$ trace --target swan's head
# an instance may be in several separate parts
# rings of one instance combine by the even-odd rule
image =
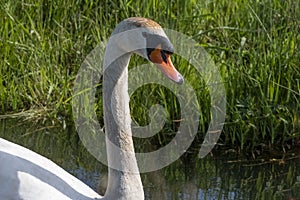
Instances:
[[[153,21],[149,19],[137,17],[132,17],[134,18],[129,18],[123,21],[118,25],[113,34],[116,34],[127,35],[121,38],[118,43],[120,44],[120,48],[127,52],[133,52],[145,58],[156,65],[165,75],[173,81],[177,83],[182,84],[184,79],[180,73],[176,69],[173,64],[171,60],[171,56],[174,52],[174,48],[170,41],[163,30],[160,25]]]
[[[145,38],[146,44],[146,48],[142,50],[142,56],[145,57],[145,52],[146,54],[146,59],[155,64],[166,76],[172,80],[177,83],[182,84],[184,79],[183,78],[181,74],[177,71],[173,64],[171,60],[171,56],[174,52],[174,48],[173,46],[167,37],[166,35],[162,36],[158,34],[155,34],[144,32],[142,33]]]

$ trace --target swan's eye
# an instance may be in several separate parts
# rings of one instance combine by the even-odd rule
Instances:
[[[161,50],[161,55],[164,62],[167,63],[167,57],[168,57],[173,54],[173,52],[165,50]]]
[[[167,63],[167,58],[166,54],[164,50],[159,51],[161,52],[161,56],[164,62]]]
[[[147,55],[149,60],[154,63],[159,63],[157,64],[163,63],[168,64],[169,61],[170,63],[170,54],[171,56],[173,52],[171,51],[165,50],[161,48],[161,45],[159,45],[155,48],[147,48]]]
[[[162,63],[166,63],[166,64],[168,63],[168,59],[169,55],[168,54],[167,55],[165,51],[158,48],[154,48],[156,49],[151,49],[150,53],[149,51],[148,53],[148,57],[151,62],[159,64]]]
[[[148,48],[146,49],[147,53],[148,59],[153,62],[151,59],[151,54],[154,49],[155,48]]]
[[[174,53],[172,51],[164,50],[162,50],[165,54],[172,55]]]

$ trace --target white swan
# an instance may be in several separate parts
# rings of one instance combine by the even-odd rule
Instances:
[[[135,42],[143,44],[144,49],[140,49],[134,52],[156,64],[163,73],[175,82],[182,83],[183,79],[174,67],[170,59],[173,48],[167,37],[160,26],[155,22],[151,20],[143,18],[128,18],[120,23],[116,28],[113,34],[119,33],[136,28],[144,28],[140,35],[135,36],[135,41],[117,41],[117,43],[109,43],[108,49],[115,51],[123,51],[128,52],[115,61],[104,71],[103,82],[103,98],[105,130],[107,138],[107,145],[108,163],[110,167],[117,160],[109,155],[112,148],[109,144],[108,140],[120,149],[120,156],[117,161],[121,171],[109,168],[108,173],[108,186],[104,198],[98,194],[82,182],[48,159],[28,149],[0,138],[0,200],[63,200],[67,199],[78,200],[106,199],[115,200],[139,200],[144,199],[144,194],[141,179],[139,174],[129,172],[136,172],[138,168],[135,156],[122,156],[121,151],[129,151],[134,152],[134,148],[130,128],[124,131],[119,125],[117,121],[121,120],[130,125],[129,106],[129,99],[127,91],[127,68],[130,58],[130,45]],[[106,61],[110,57],[107,50],[105,56]],[[115,106],[111,106],[112,100]],[[114,119],[116,115],[119,119]]]

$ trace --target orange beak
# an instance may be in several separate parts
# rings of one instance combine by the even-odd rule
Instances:
[[[153,50],[149,56],[150,60],[169,78],[175,82],[179,84],[182,84],[184,79],[183,78],[181,74],[177,71],[172,62],[170,58],[171,57],[169,53],[166,53],[161,50],[162,49],[157,48]]]

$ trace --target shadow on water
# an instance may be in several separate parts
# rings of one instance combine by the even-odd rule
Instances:
[[[190,154],[186,154],[169,166],[164,169],[142,175],[146,199],[164,200],[165,199],[176,200],[225,199],[300,199],[300,157],[280,162],[266,158],[264,162],[250,161],[246,159],[240,161],[220,155],[212,157],[208,156],[203,159],[199,159],[196,155]],[[80,140],[75,132],[74,126],[67,126],[63,129],[61,126],[45,125],[40,125],[13,119],[14,120],[0,120],[0,137],[15,142],[49,158],[80,179],[94,189],[103,193],[106,185],[107,168],[90,155],[82,145]]]

